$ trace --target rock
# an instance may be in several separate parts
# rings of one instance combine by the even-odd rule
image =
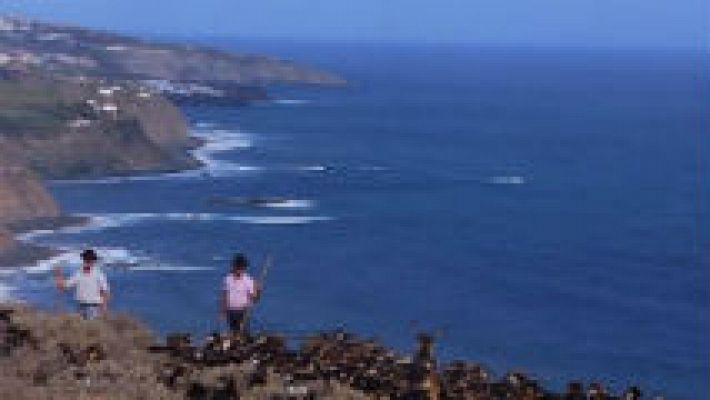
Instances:
[[[17,164],[6,163],[0,162],[0,223],[5,223],[39,218],[56,217],[60,216],[60,210],[58,205],[37,175],[28,169]]]
[[[66,399],[85,398],[80,395],[90,393],[92,398],[111,399],[147,398],[152,399],[184,398],[191,399],[410,399],[434,400],[439,399],[521,400],[554,399],[619,398],[611,394],[599,383],[591,383],[587,394],[581,382],[572,382],[566,393],[555,393],[544,390],[539,383],[525,374],[514,372],[495,380],[479,365],[456,361],[438,368],[432,354],[433,336],[420,335],[419,347],[413,357],[403,357],[380,343],[340,332],[317,334],[306,337],[299,350],[289,350],[282,336],[270,335],[227,337],[212,333],[202,345],[194,345],[188,334],[170,334],[165,345],[158,345],[151,332],[126,316],[111,316],[93,321],[84,321],[75,315],[54,315],[15,305],[0,308],[0,398],[26,399],[45,398]],[[623,393],[624,399],[641,399],[641,390],[633,386]],[[194,357],[214,351],[214,357]]]
[[[0,227],[0,252],[6,251],[12,247],[16,244],[13,237],[13,234],[9,231]]]

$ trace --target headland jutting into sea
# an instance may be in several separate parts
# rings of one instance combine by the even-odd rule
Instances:
[[[54,255],[54,251],[13,237],[18,233],[86,223],[84,218],[64,214],[44,185],[43,179],[77,179],[159,173],[199,168],[202,162],[190,152],[203,143],[188,134],[187,124],[178,106],[203,102],[234,105],[269,99],[265,87],[274,83],[339,86],[346,83],[340,76],[261,56],[240,56],[202,48],[146,42],[123,36],[14,18],[2,18],[0,39],[0,266],[24,265]],[[608,399],[622,396],[608,394],[601,383],[571,382],[566,391],[552,391],[524,373],[512,373],[496,377],[480,365],[461,361],[439,364],[433,350],[435,335],[422,334],[414,355],[401,354],[373,340],[360,338],[342,331],[299,334],[297,349],[287,332],[261,333],[249,338],[230,338],[217,335],[192,341],[187,333],[169,335],[164,344],[146,329],[126,316],[112,316],[97,322],[82,322],[72,315],[47,313],[9,304],[0,314],[0,394],[22,398],[92,398],[355,398]],[[639,389],[630,387],[622,397],[629,399],[640,398]]]
[[[199,167],[200,162],[186,151],[200,145],[198,140],[188,135],[188,126],[182,113],[176,105],[211,102],[217,104],[239,105],[269,99],[265,87],[271,83],[341,86],[346,82],[338,76],[281,60],[260,56],[232,54],[199,47],[156,43],[113,34],[16,18],[1,17],[0,39],[0,265],[12,265],[46,257],[51,251],[13,240],[12,233],[40,228],[46,229],[80,221],[64,214],[43,184],[42,179],[94,178],[103,176],[141,174],[182,170]]]

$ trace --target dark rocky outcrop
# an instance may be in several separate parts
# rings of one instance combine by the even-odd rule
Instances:
[[[53,252],[51,250],[18,242],[13,238],[14,230],[7,229],[10,225],[23,221],[38,219],[53,219],[60,215],[59,207],[36,174],[30,170],[18,164],[10,162],[7,158],[0,158],[0,267],[19,264],[50,256]]]
[[[15,243],[12,232],[6,229],[0,227],[0,252],[6,251],[13,247]]]
[[[581,400],[642,399],[642,391],[632,386],[621,395],[611,394],[600,382],[586,385],[579,381],[571,381],[564,393],[549,390],[529,375],[515,372],[496,377],[479,364],[463,361],[439,363],[434,355],[434,336],[420,335],[418,349],[412,355],[402,354],[374,340],[360,338],[341,331],[307,335],[296,350],[289,346],[284,335],[276,334],[261,334],[253,336],[222,336],[214,333],[199,345],[191,344],[190,334],[169,334],[164,345],[147,329],[126,315],[112,315],[93,321],[83,321],[76,315],[40,313],[27,307],[5,305],[0,310],[0,398],[27,399],[53,398],[58,400],[82,398],[111,399],[193,399],[197,400],[238,399],[369,399],[436,400],[472,399],[487,400]]]
[[[35,173],[26,168],[11,164],[7,165],[0,164],[0,223],[6,223],[37,218],[56,217],[60,214],[59,207]]]
[[[169,355],[150,352],[149,348],[157,343],[157,339],[147,328],[125,315],[115,315],[95,321],[83,321],[76,315],[61,314],[55,315],[16,305],[5,305],[0,311],[0,398],[22,400],[53,399],[57,400],[80,399],[196,399],[297,399],[314,398],[347,399],[365,399],[365,396],[339,383],[313,382],[307,392],[301,394],[301,386],[292,384],[290,377],[278,374],[271,370],[263,378],[263,382],[252,382],[257,364],[250,362],[212,368],[194,368]]]

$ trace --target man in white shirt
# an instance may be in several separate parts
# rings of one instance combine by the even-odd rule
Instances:
[[[259,299],[260,289],[258,285],[246,272],[248,265],[248,259],[242,254],[236,254],[233,259],[232,264],[232,271],[224,278],[223,285],[222,305],[221,310],[222,317],[227,319],[232,333],[237,334],[245,333],[247,327],[248,309]]]
[[[62,292],[69,288],[75,288],[75,298],[78,304],[79,313],[84,319],[89,320],[95,319],[107,312],[109,297],[109,286],[105,275],[99,270],[95,266],[98,259],[96,252],[91,249],[81,252],[81,258],[83,263],[81,269],[73,274],[69,279],[65,279],[63,272],[60,268],[55,270],[55,278],[58,289]]]

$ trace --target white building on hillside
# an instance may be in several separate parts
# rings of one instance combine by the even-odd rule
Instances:
[[[102,105],[101,106],[100,110],[108,114],[113,118],[116,119],[118,115],[118,112],[119,108],[116,104],[112,103],[106,103]]]

